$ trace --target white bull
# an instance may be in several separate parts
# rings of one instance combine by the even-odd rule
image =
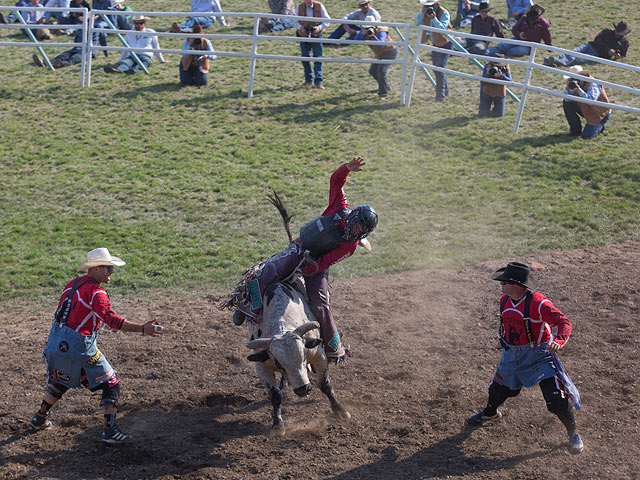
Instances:
[[[262,319],[259,323],[250,322],[251,341],[247,344],[248,348],[259,351],[248,356],[249,360],[256,362],[256,371],[262,383],[268,391],[273,408],[273,428],[284,430],[281,408],[283,396],[282,390],[285,378],[293,389],[295,394],[301,397],[308,395],[312,388],[309,381],[308,370],[309,364],[319,378],[319,388],[329,399],[333,413],[347,420],[351,415],[338,402],[333,392],[328,375],[328,362],[319,337],[319,325],[315,320],[304,296],[296,289],[285,283],[278,283],[268,286],[264,293]],[[279,387],[276,377],[276,372],[280,372],[284,377]]]

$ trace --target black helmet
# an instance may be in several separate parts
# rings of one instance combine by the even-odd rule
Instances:
[[[358,241],[364,238],[376,228],[378,221],[378,216],[375,210],[369,205],[361,205],[354,209],[348,216],[346,220],[345,229],[343,237],[346,241]],[[360,226],[360,232],[355,232],[353,231],[356,224]]]

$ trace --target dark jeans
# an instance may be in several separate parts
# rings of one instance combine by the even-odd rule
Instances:
[[[580,118],[583,114],[581,113],[579,102],[563,100],[563,108],[566,119],[570,127],[570,133],[576,136],[580,135],[584,139],[590,139],[595,137],[604,131],[605,125],[610,117],[610,113],[600,122],[595,125],[586,124],[583,130]]]
[[[483,91],[481,86],[480,95],[480,101],[478,115],[480,117],[503,117],[505,110],[506,97],[492,97],[488,95]],[[493,109],[491,109],[492,103],[493,105]]]
[[[208,84],[208,74],[201,72],[197,65],[191,65],[189,69],[185,71],[182,65],[182,61],[179,64],[179,75],[180,81],[183,85],[192,86],[200,86]]]
[[[449,91],[446,74],[441,72],[435,72],[436,82],[436,100],[444,100],[449,95]],[[432,64],[439,67],[446,67],[450,55],[433,51],[431,52]],[[446,45],[437,48],[451,49],[452,44],[449,41]]]
[[[387,80],[387,72],[391,64],[370,64],[369,73],[378,83],[378,95],[381,97],[387,97],[388,93],[391,88]],[[395,48],[382,56],[382,59],[387,60],[393,60],[397,58],[399,49]]]
[[[339,39],[343,37],[346,32],[345,27],[344,29],[344,24],[340,24],[336,30],[334,30],[328,38],[333,39]],[[355,25],[349,25],[349,27],[356,30],[356,33],[361,30],[361,26]],[[352,40],[355,36],[355,34],[350,34],[348,38],[350,40]]]
[[[319,85],[323,83],[322,72],[322,62],[317,61],[313,62],[313,74],[312,76],[311,61],[303,61],[305,80],[306,83],[314,83],[315,85]],[[314,58],[321,58],[323,55],[323,44],[321,43],[300,42],[301,55],[304,57],[310,57],[312,52]],[[318,36],[313,38],[322,38],[322,34]]]

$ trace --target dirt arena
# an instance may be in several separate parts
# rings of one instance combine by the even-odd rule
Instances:
[[[288,430],[283,437],[270,435],[271,406],[246,356],[247,328],[232,326],[229,314],[218,311],[205,293],[188,299],[156,295],[112,297],[115,311],[133,321],[146,321],[156,315],[169,331],[162,339],[155,339],[103,329],[98,345],[119,373],[123,392],[118,424],[135,439],[127,446],[107,447],[99,441],[102,419],[98,406],[99,395],[83,390],[69,391],[52,412],[53,429],[31,434],[26,425],[41,400],[44,367],[39,354],[46,340],[54,301],[49,305],[6,301],[1,311],[0,478],[105,479],[446,479],[640,479],[639,325],[640,287],[640,241],[475,264],[455,270],[427,270],[374,278],[332,281],[334,313],[354,356],[346,366],[332,367],[331,376],[337,394],[353,416],[349,422],[332,418],[327,400],[317,388],[304,400],[287,391],[283,411]],[[576,415],[586,448],[576,457],[567,453],[565,428],[547,411],[539,388],[528,389],[502,406],[503,420],[481,428],[466,427],[463,420],[485,404],[488,384],[500,355],[493,348],[497,334],[499,286],[488,275],[511,260],[540,262],[546,269],[535,274],[541,290],[573,321],[574,331],[568,344],[559,354],[581,393],[584,408]]]

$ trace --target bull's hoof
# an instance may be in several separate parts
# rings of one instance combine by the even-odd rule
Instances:
[[[351,418],[351,414],[348,411],[341,407],[334,409],[333,412],[336,416],[340,417],[341,419],[348,420]]]
[[[284,424],[280,424],[276,425],[274,424],[271,429],[269,433],[270,436],[281,437],[285,435],[285,429]]]

